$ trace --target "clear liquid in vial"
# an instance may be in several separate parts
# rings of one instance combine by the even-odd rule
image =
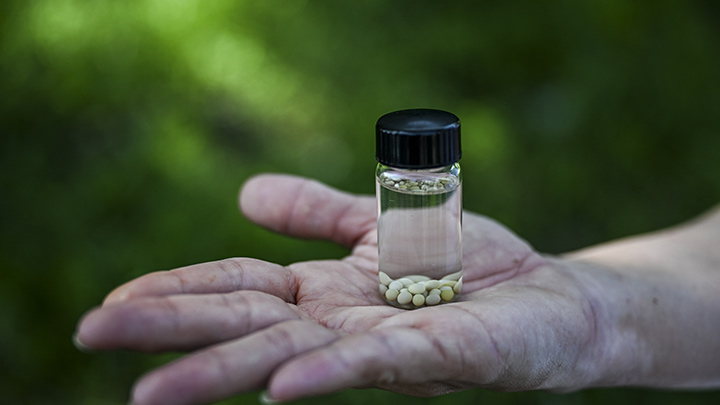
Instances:
[[[409,309],[440,304],[456,300],[462,289],[462,246],[461,241],[462,189],[460,179],[445,173],[420,172],[416,177],[410,171],[400,174],[391,171],[379,174],[377,181],[378,211],[378,239],[380,292],[391,305]]]

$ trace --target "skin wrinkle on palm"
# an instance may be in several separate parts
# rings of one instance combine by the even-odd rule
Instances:
[[[631,375],[648,351],[633,351],[638,343],[653,344],[640,332],[635,343],[624,341],[617,324],[619,297],[654,289],[641,276],[623,277],[626,285],[617,283],[619,271],[581,258],[599,254],[577,252],[565,258],[544,257],[495,221],[465,212],[464,293],[460,302],[408,311],[386,306],[377,292],[377,256],[371,218],[375,216],[373,199],[334,191],[313,181],[278,175],[265,175],[248,180],[239,199],[245,216],[271,229],[287,229],[293,237],[331,238],[337,242],[358,241],[351,256],[340,261],[327,260],[296,263],[285,267],[253,259],[231,259],[146,275],[113,291],[102,308],[91,311],[80,324],[77,337],[83,346],[95,349],[126,348],[157,351],[192,345],[197,351],[150,373],[137,383],[134,399],[138,404],[153,403],[160,398],[174,398],[180,403],[201,403],[264,387],[271,398],[284,400],[327,393],[345,388],[373,386],[413,395],[434,395],[475,387],[508,390],[548,389],[566,391],[615,383],[614,374]],[[294,214],[297,202],[330,214],[328,220],[344,224],[340,229]],[[207,355],[221,362],[205,373],[204,386],[185,386],[188,370],[202,370]],[[174,307],[183,315],[174,329],[163,326],[161,309],[171,302],[184,305]],[[646,367],[619,383],[653,385],[657,371]],[[676,379],[678,386],[712,384],[718,376],[701,377],[707,362],[685,381]],[[221,302],[239,302],[248,315],[233,329],[239,308],[211,304],[220,293]],[[245,362],[245,353],[270,355],[261,370]],[[303,190],[300,198],[272,198],[272,190]],[[215,336],[205,334],[211,324],[227,325]],[[190,396],[176,399],[172,390],[181,387]],[[233,371],[232,376],[213,374],[219,369]],[[124,313],[121,323],[113,314]],[[667,385],[667,378],[661,375],[659,381]],[[134,333],[117,333],[118,328]],[[677,361],[671,355],[663,361]]]

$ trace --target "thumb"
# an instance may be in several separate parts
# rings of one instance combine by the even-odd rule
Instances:
[[[376,227],[375,201],[373,197],[365,196],[357,196],[336,190],[316,181],[295,176],[274,174],[261,174],[248,179],[241,189],[239,199],[240,209],[247,218],[260,225],[277,232],[303,238],[328,239],[346,246],[353,246],[361,238]]]

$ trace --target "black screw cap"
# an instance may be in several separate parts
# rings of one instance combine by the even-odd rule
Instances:
[[[430,109],[409,109],[389,113],[379,118],[376,124],[376,160],[385,165],[399,168],[414,169],[425,169],[445,166],[453,164],[461,159],[460,121],[458,117],[446,111]]]

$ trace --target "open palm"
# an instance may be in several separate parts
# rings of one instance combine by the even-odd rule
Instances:
[[[517,390],[538,388],[571,389],[582,376],[570,377],[576,364],[589,361],[586,348],[592,345],[594,320],[592,308],[576,275],[564,269],[559,260],[542,257],[504,227],[491,220],[469,213],[464,213],[463,294],[458,302],[408,311],[386,305],[378,292],[375,200],[370,197],[359,197],[339,192],[312,181],[288,176],[264,175],[249,180],[241,194],[241,209],[250,219],[273,230],[300,237],[329,239],[353,248],[351,255],[342,260],[312,261],[283,266],[247,258],[229,259],[163,272],[152,273],[121,286],[109,295],[103,306],[90,312],[80,323],[77,338],[81,345],[94,349],[128,349],[146,351],[189,351],[188,355],[145,376],[135,388],[134,403],[204,403],[252,390],[267,388],[271,398],[283,400],[326,393],[350,387],[377,387],[414,395],[435,395],[472,387]]]

